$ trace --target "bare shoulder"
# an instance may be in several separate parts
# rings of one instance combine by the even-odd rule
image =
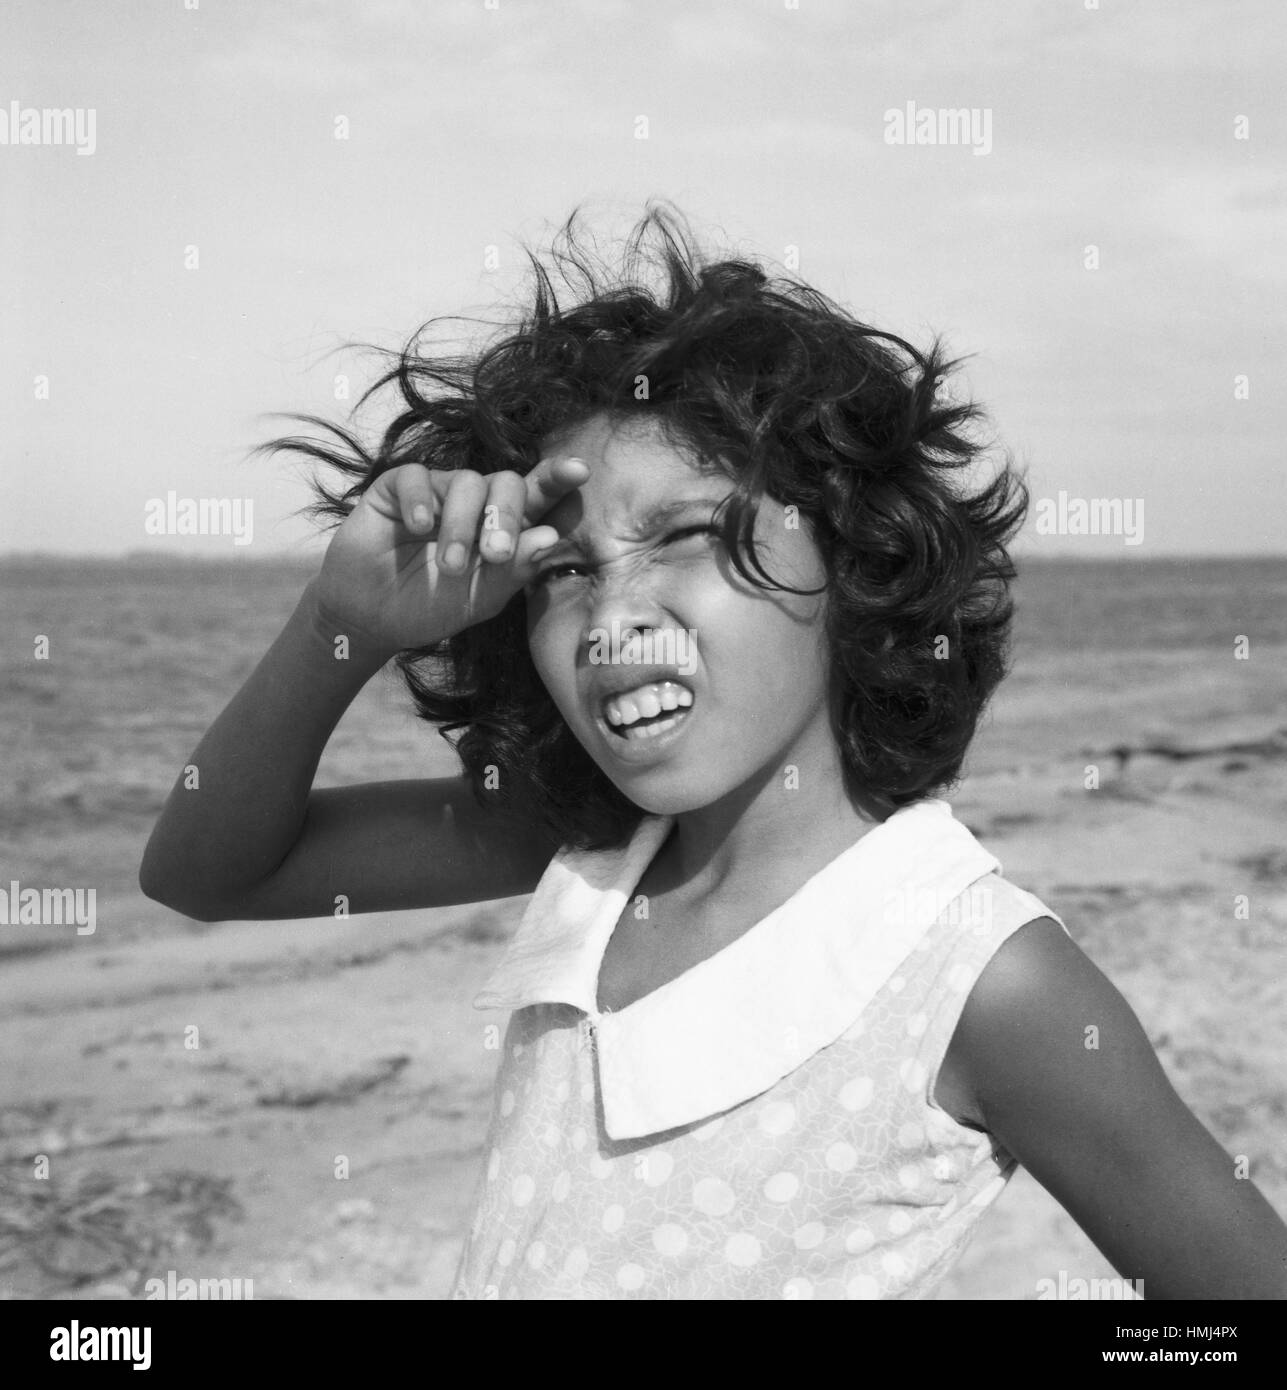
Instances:
[[[1057,1199],[1125,1278],[1145,1280],[1151,1298],[1287,1298],[1287,1228],[1249,1178],[1249,1157],[1234,1161],[1173,1088],[1142,1025],[1121,993],[1052,919],[1041,918],[1024,925],[1001,946],[980,975],[966,1002],[949,1050],[961,1120],[985,1130]]]
[[[1078,1054],[1098,1049],[1102,1027],[1111,1020],[1118,1042],[1129,1032],[1132,1041],[1149,1047],[1135,1017],[1115,986],[1051,917],[1039,917],[1019,928],[1002,944],[980,974],[971,990],[941,1067],[938,1101],[960,1121],[980,1129],[987,1126],[986,1101],[1000,1093],[1013,1093],[1017,1086],[1032,1080],[1034,1060],[1031,1046],[1036,1044],[1044,1055],[1076,1064]]]

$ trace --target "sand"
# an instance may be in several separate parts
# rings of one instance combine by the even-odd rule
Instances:
[[[68,827],[62,844],[111,865],[94,936],[50,939],[51,927],[9,930],[0,978],[0,1294],[7,1297],[142,1297],[153,1277],[253,1279],[254,1298],[441,1298],[447,1293],[478,1175],[495,1066],[486,1026],[504,1019],[469,1006],[521,915],[523,899],[431,912],[210,926],[187,923],[138,895],[131,881],[163,779],[149,766],[132,781],[157,787],[142,815]],[[1045,899],[1136,1008],[1176,1088],[1232,1154],[1247,1154],[1255,1180],[1279,1211],[1287,1211],[1287,1008],[1287,857],[1283,838],[1287,733],[1269,675],[1205,653],[1044,651],[1021,663],[988,718],[953,808],[1000,858],[1007,876]],[[1021,1172],[989,1214],[941,1294],[958,1299],[1034,1299],[1040,1279],[1111,1277],[1113,1270],[1037,1182]],[[432,735],[409,720],[393,686],[375,684],[348,719],[327,768],[331,781],[353,776],[346,750],[360,749],[366,776],[405,775],[407,748],[428,748]],[[59,851],[46,838],[41,852],[27,846],[20,877],[31,883]],[[153,750],[178,768],[187,736],[169,732]],[[443,752],[425,756],[428,772],[450,770]],[[1086,765],[1100,767],[1099,789],[1084,787]],[[1281,671],[1284,647],[1259,652]],[[1249,898],[1250,916],[1235,915],[1236,895]]]

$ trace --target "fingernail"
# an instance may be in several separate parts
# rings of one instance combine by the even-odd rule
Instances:
[[[423,504],[418,504],[412,508],[412,520],[415,526],[422,527],[427,525],[430,519],[430,513],[428,508]]]
[[[506,530],[497,530],[490,533],[490,548],[493,554],[500,555],[508,554],[512,545],[512,535]]]
[[[459,542],[452,542],[446,549],[444,556],[445,565],[450,569],[457,569],[463,567],[467,554],[465,546]]]

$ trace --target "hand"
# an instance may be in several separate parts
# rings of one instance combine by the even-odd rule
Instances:
[[[561,539],[554,526],[537,524],[560,499],[586,482],[590,468],[578,458],[546,458],[524,477],[512,471],[486,475],[466,470],[430,470],[418,464],[401,465],[380,475],[334,534],[315,586],[318,610],[336,631],[356,632],[387,653],[432,644],[496,615],[535,574],[537,558]]]

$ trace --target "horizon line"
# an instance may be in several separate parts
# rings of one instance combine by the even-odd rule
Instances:
[[[0,549],[0,564],[57,561],[67,563],[122,563],[126,562],[204,564],[310,563],[321,559],[325,546],[305,554],[299,550],[285,549],[249,554],[239,548],[222,551],[206,550],[197,552],[165,548],[135,548],[129,550],[93,552],[68,550]],[[1131,547],[1129,552],[1102,550],[1092,554],[1064,551],[1042,554],[1027,550],[1011,551],[1011,558],[1017,563],[1142,563],[1161,561],[1245,562],[1287,560],[1287,551],[1174,551],[1141,554],[1138,547]]]

